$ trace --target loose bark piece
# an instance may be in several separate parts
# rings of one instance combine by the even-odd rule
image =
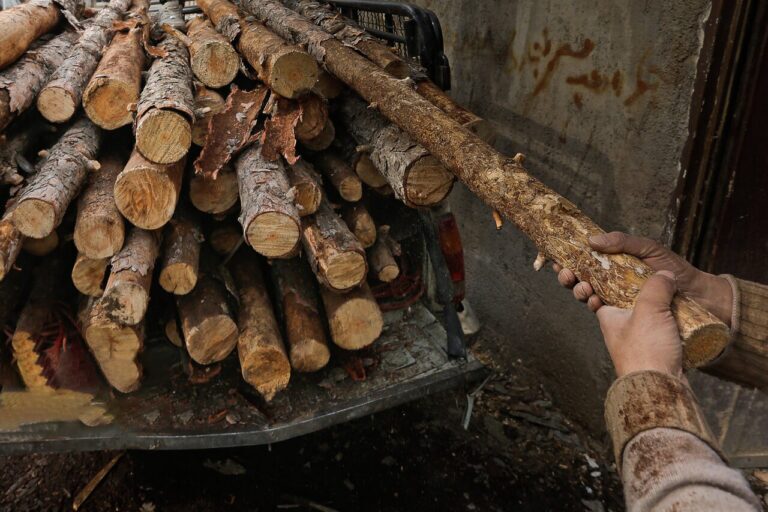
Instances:
[[[364,248],[369,248],[376,242],[377,236],[377,229],[372,217],[364,205],[360,204],[346,206],[342,211],[342,217],[349,228],[359,241]]]
[[[208,132],[209,120],[216,114],[222,111],[225,107],[225,101],[220,94],[205,87],[199,84],[195,84],[195,99],[196,119],[192,127],[192,141],[195,145],[204,146]]]
[[[81,118],[71,126],[51,149],[43,165],[19,194],[13,217],[14,224],[24,235],[36,238],[42,238],[50,234],[60,223],[70,203],[76,196],[85,182],[90,168],[97,166],[94,162],[100,143],[100,131],[89,119]]]
[[[10,123],[33,104],[38,94],[55,70],[60,67],[68,55],[78,38],[78,34],[73,31],[66,31],[32,49],[10,68],[0,72],[0,130],[4,130]]]
[[[263,106],[268,92],[266,88],[259,87],[251,91],[240,90],[233,86],[227,100],[225,108],[219,113],[214,115],[209,122],[209,135],[201,152],[194,164],[196,173],[211,178],[215,179],[217,174],[230,160],[234,154],[244,147],[249,140]]]
[[[625,255],[602,255],[590,250],[588,236],[604,232],[574,205],[528,174],[520,161],[502,155],[410,88],[409,84],[394,78],[360,55],[275,0],[243,0],[241,6],[287,40],[297,44],[306,44],[309,52],[329,71],[348,85],[369,102],[374,103],[383,115],[403,129],[457,176],[482,200],[503,214],[528,235],[547,258],[565,267],[573,269],[578,279],[590,282],[605,303],[624,308],[632,308],[642,285],[652,272],[649,267],[636,258]],[[720,355],[729,342],[728,327],[687,297],[677,296],[673,302],[673,309],[684,343],[684,363],[687,367],[704,365]]]
[[[123,218],[116,205],[114,195],[114,185],[117,177],[122,170],[124,160],[113,156],[109,156],[104,159],[100,171],[91,173],[87,184],[78,201],[76,221],[74,231],[74,242],[79,252],[91,259],[109,258],[118,252],[122,248],[125,236],[125,230]]]
[[[344,91],[345,85],[333,76],[325,71],[321,69],[317,82],[313,88],[314,93],[327,100],[335,99]]]
[[[163,259],[160,268],[158,282],[165,291],[177,295],[184,295],[190,293],[197,283],[200,253],[200,245],[202,241],[202,235],[197,224],[188,219],[182,217],[171,221],[164,237]]]
[[[109,384],[115,389],[123,393],[128,393],[139,388],[142,375],[142,369],[137,357],[143,348],[144,336],[144,322],[134,326],[120,324],[110,318],[101,300],[89,300],[81,311],[82,333],[102,373]]]
[[[225,36],[230,42],[234,42],[241,32],[240,17],[236,6],[227,0],[201,0],[196,3],[211,21],[217,31]]]
[[[384,225],[378,228],[378,236],[376,242],[370,249],[368,253],[368,259],[371,270],[373,274],[379,281],[387,283],[392,281],[398,277],[400,272],[399,267],[390,248],[390,244],[388,240],[389,234],[389,226]]]
[[[195,119],[194,110],[195,106],[192,85],[192,72],[190,67],[188,50],[184,44],[174,36],[168,35],[157,46],[165,52],[165,56],[155,59],[151,66],[138,103],[134,127],[137,148],[145,158],[157,163],[166,164],[177,162],[186,155],[191,145],[191,126]],[[153,26],[153,30],[168,24],[184,22],[179,4],[169,2],[165,4],[157,21]]]
[[[296,146],[296,138],[295,131],[302,114],[302,107],[300,103],[273,96],[265,109],[271,116],[265,121],[265,126],[260,139],[264,158],[272,162],[283,156],[290,165],[298,160],[295,150]]]
[[[54,230],[44,238],[38,239],[26,237],[24,238],[22,247],[25,252],[35,256],[44,256],[49,254],[55,250],[59,245],[60,239],[56,230]]]
[[[102,297],[104,290],[103,284],[110,258],[91,259],[79,252],[73,266],[71,274],[72,281],[78,291],[84,295],[95,297]]]
[[[253,249],[269,258],[286,258],[295,254],[300,239],[299,220],[299,213],[290,196],[290,184],[282,161],[271,162],[262,157],[260,144],[254,144],[240,155],[235,165],[237,169],[241,207],[240,222],[243,227],[245,240]]]
[[[285,98],[293,99],[308,93],[317,81],[319,70],[317,64],[314,59],[299,47],[288,44],[280,37],[256,21],[241,21],[242,30],[238,39],[237,46],[240,53],[254,69],[259,79],[269,86],[277,94]]]
[[[319,306],[320,298],[313,282],[312,275],[307,265],[298,258],[288,260],[276,260],[272,262],[270,268],[276,284],[290,358],[292,368],[301,372],[313,372],[325,367],[331,357],[323,323],[321,319]]]
[[[172,218],[180,195],[185,159],[166,165],[155,163],[144,157],[136,147],[133,152],[125,167],[116,178],[114,186],[114,200],[121,214],[134,225],[143,229],[156,229],[162,227]]]
[[[340,102],[340,115],[350,134],[360,144],[370,147],[370,158],[376,168],[391,186],[396,196],[409,206],[430,206],[438,203],[447,197],[453,186],[454,176],[434,157],[402,130],[371,109],[360,99],[347,94]]]
[[[4,279],[11,270],[22,248],[24,237],[11,220],[8,211],[5,216],[0,221],[0,282]]]
[[[294,202],[301,217],[314,214],[318,209],[323,196],[321,178],[311,165],[304,160],[298,160],[292,165],[288,167],[287,171],[290,184],[294,192]]]
[[[143,45],[148,4],[146,0],[135,0],[127,16],[135,18],[134,26],[123,32],[116,33],[100,61],[83,94],[83,104],[85,112],[94,123],[106,130],[113,130],[131,123],[133,119],[132,106],[137,104],[141,93],[142,73],[146,63]]]
[[[220,171],[215,179],[206,177],[202,175],[195,174],[190,178],[189,194],[190,202],[199,210],[206,213],[217,214],[221,214],[227,212],[235,206],[239,198],[238,181],[237,174],[231,166],[227,165]]]
[[[62,123],[71,119],[79,106],[89,80],[96,69],[103,51],[112,38],[112,25],[122,17],[131,4],[131,0],[111,0],[93,18],[63,63],[54,72],[50,80],[41,91],[37,100],[38,111],[50,122]]]
[[[55,28],[61,18],[62,10],[69,10],[67,18],[75,21],[80,16],[83,6],[82,2],[72,1],[55,2],[48,0],[36,0],[14,6],[0,12],[0,69],[5,68],[19,58],[39,37]]]
[[[222,255],[227,255],[232,254],[243,241],[242,230],[240,226],[233,223],[228,222],[215,227],[211,232],[208,238],[208,242],[217,254]]]
[[[319,136],[324,129],[329,116],[327,102],[319,96],[315,94],[308,94],[299,100],[301,114],[295,128],[295,135],[298,140],[310,140]]]
[[[344,200],[350,202],[358,202],[362,197],[362,183],[357,175],[343,158],[336,152],[332,150],[327,150],[314,157],[314,163],[333,186]]]
[[[304,248],[311,266],[321,284],[338,292],[348,291],[364,282],[367,270],[367,265],[362,246],[355,236],[328,204],[327,200],[323,199],[317,212],[313,216],[303,217],[302,222],[302,240]]]
[[[291,367],[267,291],[258,259],[254,258],[245,251],[241,250],[232,259],[229,266],[233,279],[237,284],[240,303],[240,309],[238,317],[239,333],[237,345],[243,379],[257,390],[269,402],[278,391],[286,388],[289,382]]]
[[[345,294],[339,294],[321,287],[321,293],[327,316],[329,328],[333,342],[338,346],[347,350],[357,350],[370,345],[381,335],[384,323],[381,311],[367,283],[363,283],[361,286]]]
[[[129,234],[123,247],[111,260],[111,272],[104,291],[102,303],[107,315],[114,321],[127,325],[137,325],[144,318],[149,300],[153,269],[159,253],[159,232],[148,231],[134,227]]]
[[[200,276],[197,286],[191,293],[177,297],[177,305],[183,337],[190,357],[199,364],[211,364],[225,359],[234,349],[238,339],[238,329],[227,300],[227,293],[223,285],[208,272]]]
[[[303,147],[311,151],[321,151],[330,147],[336,135],[335,127],[332,121],[328,119],[323,129],[318,136],[312,139],[302,140],[301,142]]]
[[[205,85],[212,88],[221,88],[233,81],[240,67],[240,60],[238,55],[227,38],[216,31],[210,21],[201,17],[195,17],[187,23],[187,34],[191,43],[189,47],[191,68],[195,76]]]

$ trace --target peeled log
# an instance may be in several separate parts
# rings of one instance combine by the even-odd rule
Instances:
[[[114,321],[127,325],[136,325],[144,318],[149,300],[153,269],[159,252],[159,236],[157,232],[146,231],[138,228],[133,228],[127,238],[124,247],[111,259],[111,272],[105,288],[102,301],[107,315]]]
[[[151,65],[137,108],[134,127],[137,149],[144,157],[153,162],[164,164],[178,162],[186,155],[191,145],[192,133],[191,126],[195,119],[194,110],[195,106],[192,85],[192,72],[190,67],[188,50],[182,42],[172,35],[167,35],[158,46],[165,56],[156,58]],[[167,3],[167,8],[160,10],[163,14],[155,24],[155,28],[183,18],[180,6]]]
[[[362,182],[345,160],[337,153],[331,150],[327,150],[314,157],[314,164],[321,170],[323,174],[338,192],[342,199],[349,202],[354,202],[359,201],[362,197]]]
[[[79,253],[73,265],[71,275],[72,281],[78,291],[84,295],[95,297],[101,297],[104,291],[103,282],[110,260],[109,258],[92,259],[80,253]]]
[[[82,333],[104,377],[111,386],[122,393],[128,393],[137,389],[141,383],[142,369],[137,357],[143,348],[144,334],[144,324],[133,326],[119,324],[111,319],[105,312],[102,302],[98,300],[92,300],[87,303],[81,312]]]
[[[344,221],[360,242],[363,248],[370,248],[376,241],[377,237],[377,230],[373,219],[365,207],[361,204],[346,206],[342,211],[342,217]]]
[[[195,99],[196,119],[192,127],[192,141],[195,145],[204,146],[208,131],[208,127],[211,117],[223,110],[225,106],[225,101],[220,94],[196,83],[195,88]]]
[[[240,155],[235,165],[237,169],[241,207],[240,222],[243,227],[245,239],[253,249],[269,258],[282,258],[289,257],[295,253],[300,239],[299,224],[299,214],[289,195],[290,186],[282,160],[271,162],[264,159],[261,153],[261,145],[257,143],[251,146]]]
[[[283,320],[292,369],[302,372],[314,372],[324,367],[330,359],[330,353],[323,323],[320,314],[319,297],[312,279],[312,275],[305,263],[297,258],[289,260],[276,260],[271,263],[270,269],[275,281]]]
[[[185,159],[166,165],[155,163],[146,158],[135,148],[131,156],[122,172],[117,176],[114,186],[114,200],[121,214],[134,225],[143,229],[156,229],[162,227],[172,218],[180,195]]]
[[[158,282],[165,291],[177,295],[184,295],[190,293],[197,284],[200,253],[200,245],[202,238],[199,227],[193,222],[182,217],[171,221],[164,237],[163,259],[160,268]]]
[[[201,275],[198,284],[191,293],[177,297],[177,305],[183,337],[190,357],[199,364],[211,364],[225,359],[234,349],[238,339],[238,327],[233,319],[233,315],[227,300],[227,293],[223,285],[208,273]]]
[[[295,135],[298,140],[310,140],[319,136],[324,129],[329,117],[327,102],[315,94],[309,94],[299,100],[301,111],[301,115],[295,129]]]
[[[384,323],[381,311],[366,282],[362,286],[344,294],[339,294],[321,287],[321,293],[327,316],[329,328],[333,342],[338,346],[347,350],[357,350],[369,346],[381,335]]]
[[[56,69],[60,67],[68,55],[78,38],[78,34],[73,31],[66,31],[61,34],[42,44],[26,54],[12,66],[0,73],[0,130],[4,130],[9,124],[32,105],[40,91]]]
[[[278,391],[286,388],[290,379],[291,367],[267,291],[258,259],[241,249],[232,259],[229,266],[233,279],[237,283],[240,302],[238,322],[240,332],[237,344],[242,374],[245,381],[251,385],[263,396],[266,401],[270,401]]]
[[[61,18],[61,12],[62,6],[69,11],[71,16],[79,16],[83,6],[81,2],[55,2],[50,1],[30,2],[16,5],[0,12],[0,69],[3,69],[21,57],[34,41],[44,34],[55,28]]]
[[[452,189],[454,177],[438,160],[403,131],[366,105],[362,100],[347,94],[339,101],[340,107],[339,113],[349,132],[358,144],[365,145],[371,149],[370,159],[392,188],[396,196],[409,206],[432,206],[445,199]]]
[[[113,130],[131,123],[133,119],[133,114],[130,108],[138,102],[140,96],[143,70],[146,62],[143,46],[143,27],[137,26],[125,32],[120,32],[116,34],[100,61],[83,94],[83,104],[85,112],[94,123],[106,130]],[[131,11],[139,11],[138,15],[146,14],[146,2],[135,2]]]
[[[131,0],[111,0],[108,4],[100,9],[92,19],[67,58],[54,72],[50,80],[41,91],[37,100],[38,111],[50,122],[62,123],[71,119],[80,105],[85,88],[98,64],[104,49],[110,41],[113,33],[112,26],[114,22],[120,20],[131,4]]]
[[[302,242],[310,264],[319,281],[325,286],[338,292],[345,292],[363,283],[366,277],[367,265],[363,249],[359,241],[324,199],[315,215],[302,218]]]
[[[316,61],[301,48],[285,43],[283,39],[275,34],[258,22],[249,22],[243,21],[241,25],[242,29],[237,45],[240,53],[255,70],[259,79],[265,83],[276,93],[285,98],[294,99],[310,92],[317,81],[319,70]]]
[[[117,177],[122,170],[124,160],[111,156],[106,156],[99,171],[90,173],[89,180],[79,198],[74,233],[74,242],[78,251],[89,258],[98,259],[111,257],[122,248],[125,236],[125,230],[123,218],[118,209],[114,197],[114,185]]]
[[[303,160],[299,160],[287,169],[288,176],[291,187],[294,191],[294,202],[301,217],[314,214],[318,209],[323,196],[321,178],[310,164]]]
[[[408,84],[394,78],[342,43],[274,0],[243,0],[242,7],[264,22],[283,37],[295,44],[309,44],[313,49],[313,54],[330,72],[343,81],[370,103],[376,103],[381,113],[400,127],[435,156],[482,200],[503,214],[531,238],[545,257],[573,271],[580,280],[590,282],[598,295],[606,304],[631,309],[643,284],[652,273],[649,267],[636,258],[625,255],[602,255],[590,250],[588,237],[604,231],[571,203],[528,174],[519,159],[515,160],[501,154],[410,88]],[[729,332],[727,326],[689,298],[679,295],[673,302],[673,310],[684,344],[684,366],[702,366],[719,356],[728,344]]]
[[[34,174],[31,180],[22,190],[18,197],[13,217],[14,224],[24,235],[36,238],[42,238],[50,234],[60,223],[71,201],[76,197],[86,180],[89,169],[99,167],[94,161],[100,144],[100,131],[89,119],[81,118],[69,128],[52,148],[40,170]]]
[[[189,47],[191,68],[193,73],[205,86],[213,88],[221,88],[233,81],[240,67],[240,60],[238,54],[231,45],[228,39],[216,31],[210,21],[205,18],[197,17],[189,21],[187,27],[187,34],[191,43]]]
[[[221,214],[228,211],[234,207],[239,199],[238,180],[237,174],[231,166],[225,166],[214,179],[203,175],[195,174],[190,178],[189,191],[189,198],[194,207],[203,212],[213,214]]]

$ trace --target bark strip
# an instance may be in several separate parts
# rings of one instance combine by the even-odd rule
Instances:
[[[236,6],[227,0],[199,0],[196,3],[210,20],[218,32],[224,35],[231,42],[235,42],[241,31],[240,17]]]

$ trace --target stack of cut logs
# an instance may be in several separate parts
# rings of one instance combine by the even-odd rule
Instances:
[[[430,207],[447,198],[455,178],[438,159],[317,63],[326,39],[337,39],[412,88],[467,129],[486,138],[489,134],[483,121],[454,103],[418,70],[325,4],[307,0],[289,0],[278,6],[317,23],[322,30],[297,42],[292,35],[268,28],[243,2],[239,7],[226,0],[198,0],[203,15],[184,16],[177,2],[150,7],[146,0],[114,0],[93,11],[84,10],[78,0],[37,0],[0,12],[0,128],[4,142],[0,154],[0,191],[6,198],[0,222],[0,279],[31,271],[32,288],[10,327],[10,354],[27,388],[86,387],[99,371],[111,387],[126,394],[141,386],[140,356],[150,321],[162,326],[166,337],[181,348],[192,373],[209,371],[236,350],[244,379],[268,400],[288,385],[292,371],[313,372],[325,367],[330,357],[329,340],[342,350],[357,350],[373,344],[383,330],[383,317],[367,283],[392,282],[399,274],[400,245],[390,235],[386,219],[372,218],[366,200],[373,194],[390,196],[410,207]],[[80,293],[79,305],[67,291],[69,278]]]

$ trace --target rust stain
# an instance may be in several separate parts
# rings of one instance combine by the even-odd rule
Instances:
[[[637,65],[635,71],[636,75],[635,84],[635,89],[624,101],[624,106],[630,106],[636,102],[641,96],[650,91],[655,91],[659,87],[659,82],[649,82],[643,79],[643,69],[648,56],[648,52],[646,52]],[[654,67],[649,68],[649,73],[657,76],[659,75],[650,69],[657,69]]]
[[[570,44],[565,44],[558,47],[555,51],[552,58],[548,62],[544,73],[536,85],[532,94],[533,96],[537,96],[546,88],[557,65],[560,59],[564,57],[579,59],[584,59],[590,55],[595,46],[593,41],[589,38],[585,39],[581,49],[574,50]]]
[[[614,92],[617,97],[621,96],[623,89],[623,77],[620,71],[616,70],[613,75],[611,82],[611,86]]]
[[[506,55],[507,64],[506,62],[505,69],[507,73],[508,73],[522,66],[522,63],[519,62],[514,50],[514,45],[517,33],[516,34],[516,30],[512,30],[509,40],[507,44]]]
[[[552,41],[553,40],[549,39],[548,33],[548,29],[544,28],[542,31],[542,35],[544,40],[544,47],[542,52],[542,56],[548,56],[551,51],[552,45]]]
[[[538,78],[539,73],[538,69],[534,68],[536,69],[533,69],[533,76],[534,78]]]
[[[596,92],[602,92],[609,84],[607,77],[603,76],[598,70],[594,69],[589,74],[585,73],[580,75],[566,77],[566,83],[573,85],[579,85]]]
[[[573,101],[576,107],[580,110],[582,109],[583,105],[583,99],[581,94],[577,92],[573,94]]]

